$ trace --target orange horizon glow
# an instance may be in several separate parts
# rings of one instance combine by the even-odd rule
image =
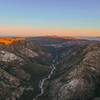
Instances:
[[[100,29],[91,29],[77,28],[39,28],[25,27],[0,27],[0,36],[37,36],[52,35],[67,36],[100,36]]]

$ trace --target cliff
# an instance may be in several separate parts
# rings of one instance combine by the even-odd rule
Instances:
[[[52,58],[52,54],[43,46],[39,43],[32,43],[28,41],[24,40],[15,40],[14,38],[14,42],[7,44],[2,44],[0,47],[0,100],[32,100],[33,97],[40,91],[38,87],[39,81],[50,72],[50,69],[49,64]],[[8,39],[4,41],[11,40],[9,39]],[[11,41],[13,41],[12,38]]]
[[[46,82],[44,88],[45,88],[45,92],[43,96],[37,99],[40,100],[92,100],[96,98],[99,98],[100,94],[100,43],[98,42],[92,42],[94,43],[89,43],[67,47],[63,48],[62,52],[61,50],[60,53],[60,59],[58,62],[57,69],[54,76],[53,76],[51,80],[48,80],[48,82]]]

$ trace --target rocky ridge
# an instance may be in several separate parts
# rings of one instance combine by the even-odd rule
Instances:
[[[61,52],[60,50],[60,59],[58,65],[56,66],[57,70],[56,69],[55,75],[50,81],[49,79],[47,83],[46,81],[44,88],[45,88],[45,92],[43,96],[42,96],[37,100],[92,100],[99,97],[100,95],[100,43],[98,42],[90,42],[92,43],[87,43],[85,44],[77,45],[69,47],[65,47]]]
[[[42,78],[49,73],[50,69],[49,64],[52,57],[51,53],[44,47],[39,43],[32,43],[26,40],[21,40],[23,41],[16,41],[10,44],[4,44],[0,45],[0,100],[32,100],[32,99],[39,91],[38,84],[41,78]]]

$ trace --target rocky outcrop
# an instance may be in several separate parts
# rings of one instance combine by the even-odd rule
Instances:
[[[40,91],[38,87],[39,82],[44,76],[48,75],[48,74],[50,70],[49,64],[52,58],[52,56],[50,52],[44,47],[39,43],[32,43],[28,41],[24,40],[16,41],[9,44],[4,44],[0,45],[0,100],[32,100],[33,97]]]
[[[0,53],[0,61],[5,62],[11,62],[15,60],[22,61],[22,59],[14,54],[15,53],[9,53],[11,52],[1,50]]]
[[[96,42],[92,43],[78,45],[76,46],[77,45],[68,48],[64,48],[60,56],[61,57],[59,62],[60,62],[57,66],[57,70],[55,75],[52,80],[48,81],[45,85],[45,94],[38,100],[93,100],[94,98],[98,98],[100,95],[100,43]]]

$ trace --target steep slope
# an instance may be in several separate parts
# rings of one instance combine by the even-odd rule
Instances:
[[[54,77],[50,80],[47,82],[46,82],[44,87],[45,91],[44,95],[41,97],[37,99],[40,100],[92,100],[96,97],[99,97],[100,95],[100,44],[99,42],[95,42],[93,43],[89,43],[78,45],[73,46],[71,47],[63,48],[63,50],[59,52],[61,52],[59,63],[57,66],[57,70]]]
[[[38,85],[40,80],[41,79],[47,75],[48,75],[48,71],[49,73],[51,69],[50,69],[49,65],[52,58],[52,56],[50,52],[46,49],[39,43],[32,43],[28,41],[24,40],[20,40],[22,41],[16,41],[9,44],[4,44],[0,45],[0,100],[32,100],[32,99],[39,91]]]

